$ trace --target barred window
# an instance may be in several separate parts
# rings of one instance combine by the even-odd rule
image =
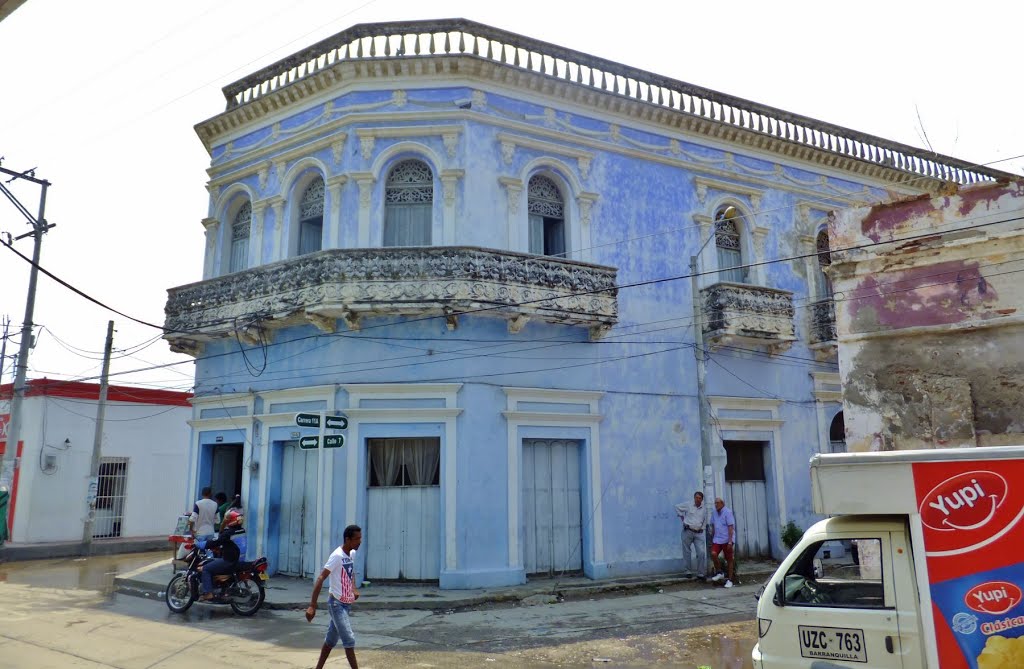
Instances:
[[[833,295],[833,289],[831,280],[827,270],[831,264],[830,244],[827,230],[823,229],[816,235],[816,245],[819,273],[819,299],[831,299]]]

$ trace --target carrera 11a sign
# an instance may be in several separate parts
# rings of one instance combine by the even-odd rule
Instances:
[[[344,446],[345,440],[344,435],[325,435],[324,440],[324,448],[339,448]],[[300,449],[318,449],[321,437],[315,436],[303,437],[299,440]]]
[[[296,413],[295,422],[297,426],[303,427],[320,428],[320,415],[311,413]],[[348,421],[347,417],[343,415],[337,416],[325,416],[325,426],[327,429],[346,430],[348,426]]]

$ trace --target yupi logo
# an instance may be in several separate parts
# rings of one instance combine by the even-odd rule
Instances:
[[[1022,593],[1021,588],[1012,583],[1004,581],[993,581],[977,585],[966,593],[964,597],[965,604],[971,609],[977,612],[994,615],[1000,615],[1005,613],[1016,606],[1022,600]]]
[[[1009,488],[1004,478],[998,474],[988,471],[973,471],[957,475],[946,480],[934,487],[924,498],[919,509],[924,525],[936,531],[972,531],[982,528],[992,520],[1005,499]]]

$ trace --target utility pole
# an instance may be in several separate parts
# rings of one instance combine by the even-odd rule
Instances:
[[[4,318],[2,344],[0,344],[0,385],[2,385],[6,358],[6,349],[9,329],[10,321],[6,315]]]
[[[45,209],[47,190],[51,183],[43,179],[35,178],[33,170],[18,172],[0,167],[0,173],[12,177],[7,181],[24,180],[37,184],[41,187],[38,210],[38,215],[34,217],[3,183],[0,183],[0,191],[26,218],[32,227],[32,231],[11,239],[9,235],[3,243],[8,245],[25,237],[32,236],[34,241],[25,314],[22,326],[18,357],[15,366],[15,378],[13,382],[7,444],[4,454],[0,456],[0,487],[10,489],[12,484],[18,443],[20,439],[21,406],[24,398],[29,354],[33,339],[32,335],[35,298],[42,238],[47,231],[55,226],[45,221]],[[13,466],[8,470],[7,461],[14,461]]]
[[[101,456],[103,432],[106,405],[108,393],[108,379],[113,339],[114,321],[110,320],[108,324],[104,353],[94,438],[89,481],[88,504],[87,515],[83,531],[83,544],[88,554],[88,547],[91,546],[95,516],[95,504],[98,491],[98,479]]]
[[[702,485],[707,499],[708,484],[711,484],[710,496],[712,500],[720,494],[715,490],[713,468],[711,462],[711,451],[709,421],[706,396],[706,366],[703,331],[703,308],[700,302],[700,292],[698,282],[698,255],[693,255],[690,259],[691,290],[693,303],[695,347],[694,349],[697,368],[697,382],[698,414],[700,425],[701,460],[702,466]]]

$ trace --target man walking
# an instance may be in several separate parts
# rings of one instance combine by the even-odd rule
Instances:
[[[706,578],[707,567],[706,552],[706,538],[705,533],[708,519],[707,508],[703,506],[704,494],[700,491],[695,491],[692,504],[683,503],[675,505],[676,512],[682,522],[681,538],[685,575],[687,579],[692,578],[695,571],[698,578],[702,579]]]
[[[217,514],[218,506],[216,501],[211,498],[212,489],[208,486],[203,488],[201,492],[202,498],[196,501],[189,519],[190,529],[195,539],[202,541],[211,540],[215,532],[215,526],[217,522]]]
[[[314,585],[310,604],[305,613],[306,621],[311,622],[316,613],[318,600],[323,582],[329,580],[329,592],[328,607],[330,622],[320,654],[316,669],[322,669],[331,651],[337,644],[340,638],[351,669],[358,669],[355,651],[355,640],[349,617],[351,605],[361,596],[355,586],[354,558],[357,550],[361,544],[361,528],[355,524],[345,528],[343,535],[343,543],[330,556]]]
[[[725,577],[725,588],[733,587],[732,579],[734,574],[734,556],[735,520],[733,512],[728,508],[720,497],[716,497],[714,503],[715,509],[712,514],[713,533],[712,544],[712,560],[716,574],[711,581],[718,583]],[[724,557],[727,564],[727,577],[723,576],[719,560],[719,553],[724,553]]]

